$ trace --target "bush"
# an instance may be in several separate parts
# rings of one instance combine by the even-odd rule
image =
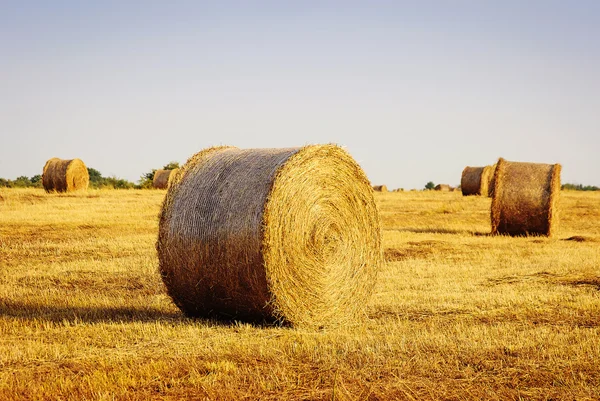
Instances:
[[[135,188],[135,184],[124,179],[121,179],[114,176],[112,177],[103,177],[99,171],[93,168],[88,167],[89,181],[89,187],[97,189],[128,189]]]
[[[152,188],[154,176],[156,169],[152,169],[151,171],[141,176],[140,178],[138,187],[144,189]]]
[[[589,186],[591,185],[584,186],[581,184],[575,184],[567,183],[563,185],[562,184],[561,189],[566,190],[587,191],[596,191],[600,190],[600,188],[596,186]]]
[[[1,178],[0,179],[0,187],[8,188],[12,188],[13,186],[13,185],[12,181],[7,179]]]
[[[101,188],[112,189],[131,189],[135,187],[135,184],[124,179],[122,179],[112,176],[114,177],[103,178],[102,185],[101,183]]]
[[[428,190],[433,190],[435,188],[435,184],[431,181],[430,181],[425,185],[425,189]]]

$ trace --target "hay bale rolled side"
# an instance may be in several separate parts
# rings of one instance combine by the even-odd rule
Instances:
[[[382,258],[379,218],[369,182],[359,165],[342,149],[333,145],[314,145],[301,148],[279,149],[241,149],[230,147],[211,148],[200,152],[188,160],[168,189],[161,210],[157,247],[160,271],[168,293],[179,308],[189,316],[266,321],[281,321],[302,326],[327,326],[350,321],[360,315],[372,290]]]
[[[375,185],[377,186],[373,186],[373,190],[376,192],[388,192],[388,189],[386,185]]]
[[[450,185],[446,184],[437,184],[434,188],[435,191],[449,192],[453,190],[453,189]]]
[[[472,167],[468,166],[463,169],[461,177],[461,189],[463,196],[479,195],[490,196],[490,184],[493,177],[495,166]]]
[[[491,207],[491,214],[492,234],[506,234],[514,236],[523,235],[539,235],[552,236],[558,226],[558,202],[560,194],[560,180],[561,164],[549,164],[514,162],[507,161],[501,158],[497,164],[494,176],[494,186]]]
[[[461,176],[461,189],[463,196],[480,195],[481,193],[481,178],[484,168],[485,167],[472,167],[468,166],[463,169]]]
[[[153,179],[153,188],[158,189],[167,189],[169,185],[177,173],[177,169],[173,169],[169,170],[159,170],[155,171]]]
[[[65,160],[57,158],[53,158],[47,161],[43,169],[42,178],[42,184],[46,192],[68,192],[87,189],[89,184],[89,174],[86,166],[82,160],[78,159]]]

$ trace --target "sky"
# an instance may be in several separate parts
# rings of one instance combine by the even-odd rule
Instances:
[[[463,167],[493,164],[500,156],[508,160],[562,164],[562,182],[600,186],[600,2],[595,0],[561,1],[479,1],[225,1],[0,1],[0,178],[38,175],[49,158],[80,159],[103,174],[137,182],[144,173],[173,161],[184,163],[192,154],[213,145],[231,145],[243,148],[275,148],[334,142],[345,148],[362,167],[373,184],[385,184],[390,188],[421,189],[428,181],[458,185]]]

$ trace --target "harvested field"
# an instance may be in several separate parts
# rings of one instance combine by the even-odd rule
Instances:
[[[169,298],[159,275],[155,243],[158,232],[158,215],[165,192],[149,190],[93,190],[69,194],[47,194],[43,190],[0,189],[0,400],[36,400],[79,399],[102,400],[256,399],[269,400],[403,400],[558,399],[597,400],[600,393],[600,258],[600,192],[561,192],[561,224],[553,238],[491,236],[489,197],[463,197],[460,192],[414,191],[375,194],[383,230],[385,262],[363,317],[348,326],[329,330],[311,330],[186,318]]]

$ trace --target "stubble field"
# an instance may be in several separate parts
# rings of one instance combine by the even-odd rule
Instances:
[[[320,331],[195,320],[184,317],[166,295],[157,269],[156,242],[160,204],[166,192],[157,190],[91,190],[71,195],[48,194],[36,189],[0,189],[0,400],[137,400],[160,399],[361,400],[600,399],[600,192],[561,192],[560,228],[556,237],[490,237],[489,198],[463,197],[459,193],[417,192],[375,194],[381,215],[386,261],[364,317],[353,326]]]

